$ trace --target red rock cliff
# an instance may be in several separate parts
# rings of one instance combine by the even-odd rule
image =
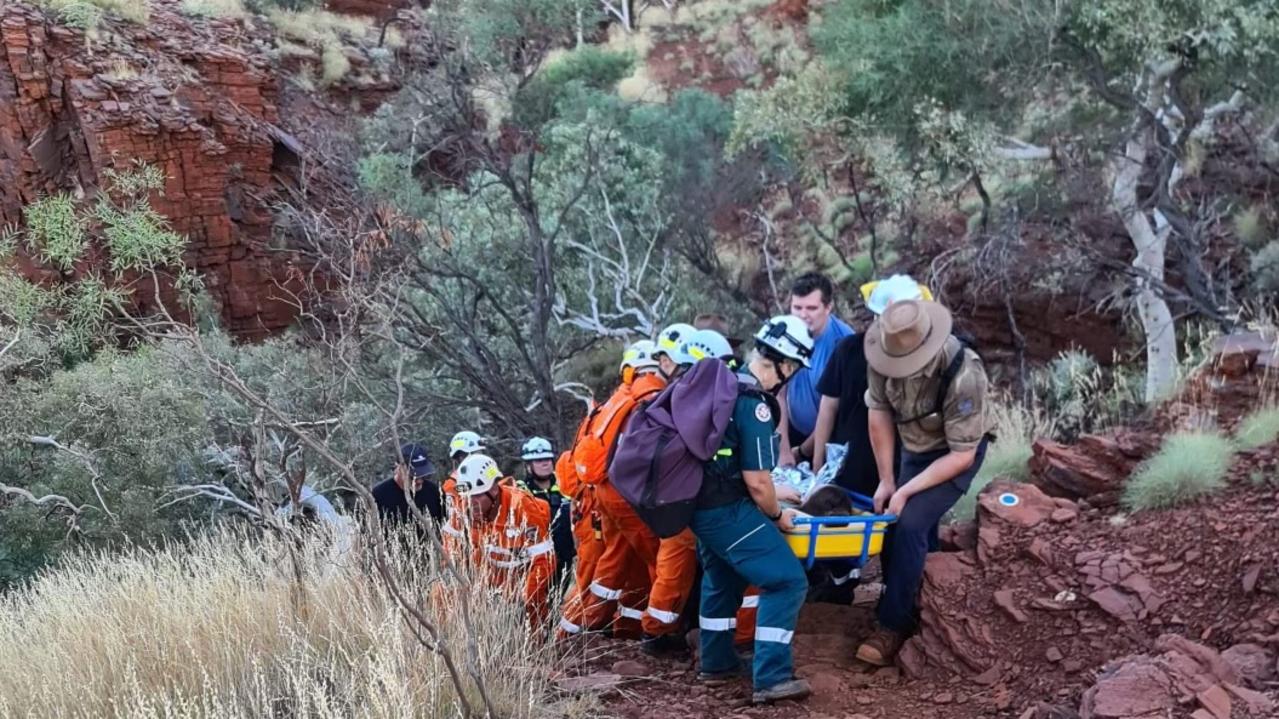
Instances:
[[[96,191],[105,168],[128,166],[134,160],[160,166],[169,178],[163,195],[154,204],[190,242],[183,259],[202,273],[211,293],[221,307],[225,327],[243,338],[259,337],[289,325],[295,310],[283,299],[288,293],[288,255],[266,250],[272,224],[268,205],[276,191],[275,164],[292,159],[288,135],[279,128],[278,85],[262,43],[238,21],[190,21],[172,11],[172,6],[156,3],[146,26],[106,19],[96,47],[87,46],[83,33],[58,26],[29,4],[0,4],[0,224],[21,221],[22,207],[42,194],[63,190],[82,195]]]

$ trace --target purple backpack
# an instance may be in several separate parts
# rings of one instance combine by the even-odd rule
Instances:
[[[721,361],[708,360],[697,363],[689,372],[666,388],[651,401],[636,407],[618,439],[609,468],[609,479],[618,492],[630,503],[640,517],[659,537],[666,538],[679,533],[690,523],[703,479],[704,464],[716,455],[731,418],[738,392],[736,375]]]

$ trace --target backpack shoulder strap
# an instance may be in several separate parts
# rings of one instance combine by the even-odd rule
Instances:
[[[958,338],[960,343],[960,347],[943,372],[939,384],[933,407],[929,412],[907,419],[895,419],[896,424],[901,425],[913,423],[933,414],[944,414],[945,400],[951,385],[963,366],[968,345],[962,338]]]
[[[963,366],[968,345],[961,340],[959,349],[946,368],[942,376],[935,402],[934,413],[940,414],[944,412],[945,399],[955,378],[961,370]]]

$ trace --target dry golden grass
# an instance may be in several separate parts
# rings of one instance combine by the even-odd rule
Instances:
[[[297,557],[304,579],[297,584],[285,541],[242,532],[225,531],[181,545],[77,557],[0,600],[0,717],[458,717],[458,700],[441,658],[423,647],[409,632],[398,607],[374,573],[363,545],[340,555],[324,532],[298,541]],[[582,702],[549,702],[550,647],[529,631],[523,610],[477,585],[469,591],[445,581],[429,553],[395,550],[392,562],[405,577],[404,590],[438,621],[464,672],[466,668],[465,632],[457,611],[465,601],[477,627],[477,665],[499,714],[509,717],[581,716],[590,710]],[[480,710],[479,694],[468,684],[468,700]]]
[[[320,46],[337,39],[342,39],[357,42],[368,38],[373,31],[372,19],[362,17],[341,15],[322,10],[312,10],[299,12],[280,10],[274,10],[268,14],[268,19],[281,36],[306,44]]]

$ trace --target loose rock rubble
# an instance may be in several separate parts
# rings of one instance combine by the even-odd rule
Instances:
[[[1084,693],[1080,708],[1081,719],[1143,719],[1188,714],[1195,719],[1230,719],[1234,717],[1273,717],[1275,702],[1262,693],[1243,686],[1243,679],[1233,666],[1214,650],[1176,635],[1163,635],[1156,640],[1153,648],[1158,654],[1145,654],[1127,657],[1109,663],[1099,671],[1097,683]]]

